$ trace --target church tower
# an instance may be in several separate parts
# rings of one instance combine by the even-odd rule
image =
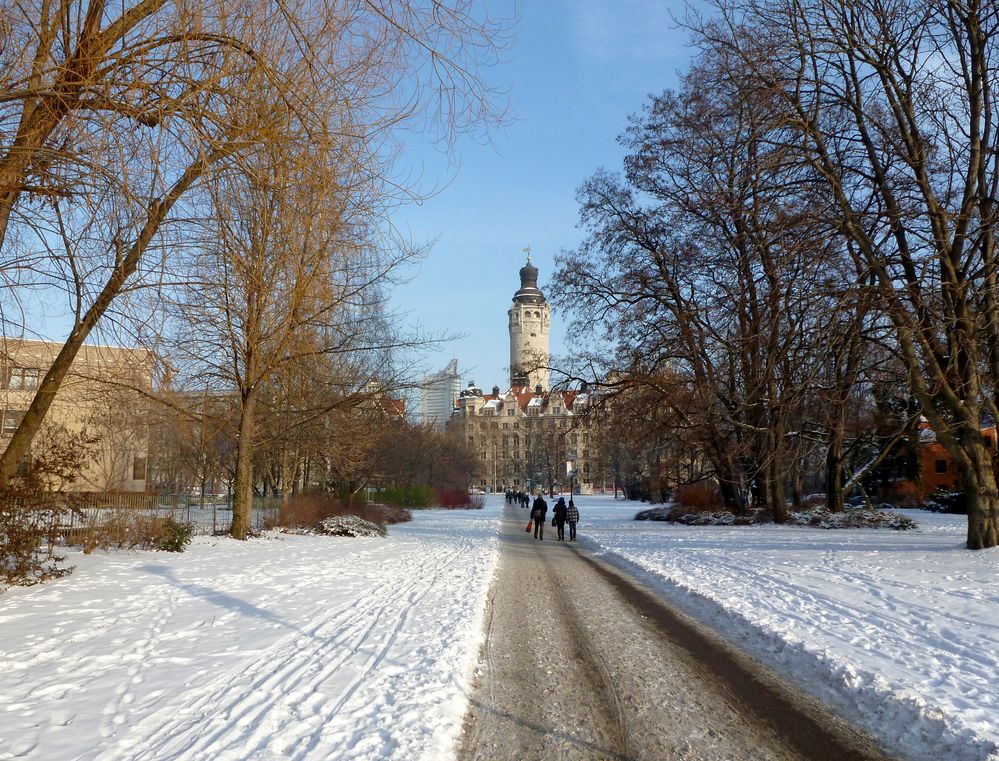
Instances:
[[[509,311],[510,359],[510,386],[529,386],[532,390],[539,384],[545,392],[549,390],[550,374],[547,368],[549,356],[550,308],[544,296],[537,286],[538,270],[531,262],[529,250],[527,264],[519,270],[521,286],[514,295],[512,305]]]

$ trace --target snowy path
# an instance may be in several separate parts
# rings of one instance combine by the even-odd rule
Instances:
[[[472,708],[459,758],[465,761],[576,759],[689,759],[698,761],[883,758],[869,741],[830,717],[823,709],[728,648],[721,640],[662,607],[649,594],[634,589],[628,580],[588,560],[575,546],[554,541],[553,530],[542,544],[523,531],[527,511],[506,508],[499,573],[490,597],[482,681],[472,696]]]
[[[467,703],[462,689],[474,664],[480,636],[482,605],[496,557],[495,519],[479,513],[417,513],[414,523],[391,527],[389,539],[344,539],[282,535],[244,543],[223,539],[200,539],[183,555],[149,552],[73,558],[81,567],[69,578],[41,587],[7,591],[0,600],[0,758],[144,760],[181,759],[433,759],[449,756]]]
[[[871,529],[827,531],[785,526],[729,527],[692,527],[633,521],[642,505],[591,496],[580,501],[582,543],[607,561],[634,575],[671,603],[713,628],[766,665],[786,675],[850,721],[879,737],[893,753],[918,761],[994,761],[999,758],[999,598],[995,583],[999,573],[999,549],[974,552],[963,549],[966,517],[909,511],[920,530],[901,532]]]

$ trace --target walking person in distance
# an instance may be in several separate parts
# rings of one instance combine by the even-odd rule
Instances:
[[[543,534],[548,508],[547,504],[540,492],[539,493],[533,503],[531,516],[534,521],[534,537],[539,540],[543,540]]]
[[[575,505],[571,495],[570,497],[567,509],[567,519],[569,526],[569,541],[576,541],[576,527],[579,520],[579,512]]]
[[[560,496],[553,510],[553,524],[557,527],[558,541],[564,541],[565,537],[564,531],[568,510],[564,498]]]

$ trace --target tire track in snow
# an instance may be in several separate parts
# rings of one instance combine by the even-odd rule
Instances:
[[[325,720],[346,705],[370,674],[382,663],[408,620],[409,611],[432,589],[443,571],[468,549],[467,542],[446,547],[429,556],[423,544],[398,559],[399,569],[392,575],[409,580],[401,589],[381,586],[375,599],[350,601],[334,611],[320,610],[300,632],[284,638],[250,664],[212,679],[198,689],[192,700],[190,693],[140,720],[114,747],[102,749],[101,758],[142,761],[194,756],[207,757],[235,750],[243,759],[268,750],[277,737],[279,753],[300,758],[321,741]],[[384,642],[363,664],[361,670],[332,703],[322,695],[322,685],[353,659],[392,616],[397,616]],[[325,630],[334,630],[340,633],[328,639],[321,639]],[[319,576],[305,583],[329,583]],[[436,560],[428,577],[426,566]]]
[[[335,715],[346,705],[372,673],[385,659],[408,621],[410,613],[437,584],[444,570],[454,565],[457,561],[469,548],[469,543],[465,540],[457,550],[444,553],[444,559],[434,567],[431,578],[425,583],[423,588],[418,594],[415,590],[418,584],[411,585],[408,592],[409,604],[404,607],[401,614],[392,628],[391,633],[382,646],[367,662],[364,668],[335,702],[323,711],[328,715]],[[323,728],[321,724],[304,743],[300,743],[295,758],[302,758],[317,746],[321,739]]]

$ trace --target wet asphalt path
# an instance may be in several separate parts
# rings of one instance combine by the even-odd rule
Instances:
[[[886,759],[867,738],[830,716],[825,709],[724,643],[721,639],[667,606],[626,577],[595,560],[578,545],[556,541],[556,530],[548,525],[543,543],[524,532],[528,510],[505,506],[498,577],[490,593],[480,677],[474,687],[458,757],[459,761],[612,759],[619,760],[778,761],[808,759],[812,761],[862,761]]]

